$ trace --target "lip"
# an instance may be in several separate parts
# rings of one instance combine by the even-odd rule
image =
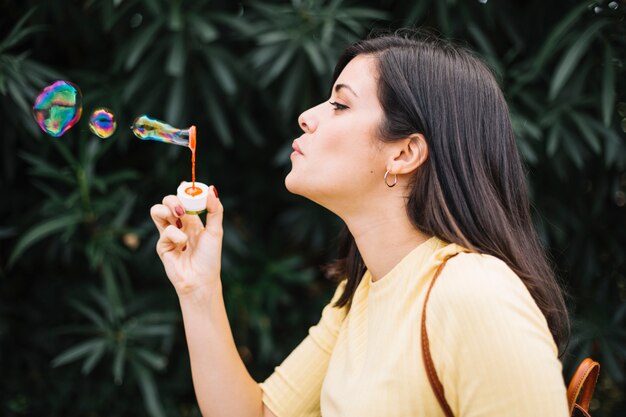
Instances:
[[[304,155],[299,146],[297,142],[297,140],[294,140],[292,144],[292,149],[296,152],[302,155]]]

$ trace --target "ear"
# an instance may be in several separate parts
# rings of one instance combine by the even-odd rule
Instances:
[[[418,169],[428,158],[428,147],[426,139],[422,133],[415,133],[404,139],[394,142],[387,163],[387,168],[389,172],[398,175],[411,173]]]

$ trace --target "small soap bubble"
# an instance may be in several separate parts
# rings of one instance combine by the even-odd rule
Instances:
[[[105,108],[96,108],[91,115],[89,121],[89,129],[96,135],[101,138],[107,138],[111,136],[115,131],[117,126],[114,115],[109,109]]]
[[[186,147],[189,147],[190,141],[190,129],[179,129],[169,125],[164,122],[152,118],[146,115],[143,115],[135,119],[131,128],[135,136],[143,140],[152,140],[161,142],[174,144]]]
[[[619,6],[617,2],[615,1],[611,1],[608,5],[608,7],[612,9],[613,10],[619,9],[618,8]]]
[[[72,83],[67,81],[59,80],[44,88],[36,98],[33,108],[33,115],[37,123],[44,132],[52,136],[57,137],[61,136],[78,122],[82,113],[82,95],[78,87]]]
[[[604,10],[601,7],[597,6],[595,6],[594,9],[594,13],[598,14],[602,12]]]

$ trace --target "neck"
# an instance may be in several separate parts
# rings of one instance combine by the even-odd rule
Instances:
[[[368,216],[348,218],[343,218],[354,238],[357,246],[365,264],[372,276],[372,280],[376,281],[382,278],[409,253],[416,247],[430,238],[430,236],[419,231],[410,221],[403,206],[388,211],[378,210]]]

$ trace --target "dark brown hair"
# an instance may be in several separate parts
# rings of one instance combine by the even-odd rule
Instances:
[[[469,50],[431,35],[398,33],[378,36],[357,42],[346,49],[339,59],[334,72],[333,83],[347,64],[358,55],[375,56],[378,73],[378,97],[386,116],[379,129],[381,140],[388,141],[404,138],[414,133],[422,133],[426,139],[429,151],[428,160],[415,171],[406,209],[411,220],[420,231],[480,253],[492,255],[502,260],[520,277],[546,318],[555,342],[562,350],[569,336],[569,321],[563,294],[533,226],[523,166],[517,149],[507,104],[498,83],[487,66]],[[346,228],[338,259],[328,269],[330,277],[339,280],[347,278],[345,289],[335,306],[349,306],[366,268],[353,237]]]

